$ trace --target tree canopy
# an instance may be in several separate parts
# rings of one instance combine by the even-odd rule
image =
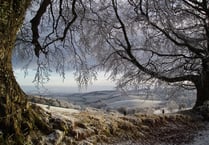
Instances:
[[[167,0],[129,0],[125,1],[111,0],[87,0],[89,1],[75,0],[70,1],[64,0],[51,1],[49,0],[34,1],[35,8],[31,7],[25,22],[19,34],[16,47],[27,50],[28,52],[28,46],[34,50],[34,54],[38,57],[38,66],[36,78],[39,81],[43,72],[48,72],[52,65],[58,72],[64,76],[65,67],[68,63],[75,69],[78,75],[77,80],[85,84],[90,80],[96,77],[97,70],[102,70],[110,73],[111,78],[118,81],[118,86],[135,85],[141,82],[149,80],[158,79],[170,83],[178,83],[189,86],[193,83],[197,90],[197,94],[208,94],[209,92],[204,89],[208,87],[208,73],[209,27],[208,19],[209,15],[208,0],[185,0],[181,1]],[[36,3],[40,3],[40,7],[37,8]]]

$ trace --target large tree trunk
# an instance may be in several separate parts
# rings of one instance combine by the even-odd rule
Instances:
[[[198,80],[195,81],[196,91],[197,89],[197,95],[196,102],[194,108],[198,108],[198,107],[203,105],[206,101],[209,101],[209,70],[207,64],[208,66],[207,62],[203,64],[203,69],[201,75],[198,79]]]
[[[26,96],[17,83],[13,74],[12,68],[11,65],[11,61],[7,58],[2,59],[4,60],[0,59],[0,130],[6,135],[14,133],[14,134],[18,135],[22,134],[22,130],[24,130],[27,128],[22,128],[24,125],[22,117],[23,112],[27,110],[27,105]],[[0,48],[2,48],[2,44],[0,40]],[[7,52],[10,56],[12,52]],[[7,46],[8,44],[3,43]],[[5,55],[7,53],[5,52],[4,52]]]
[[[41,125],[41,115],[37,115],[36,111],[28,105],[25,94],[20,87],[16,81],[13,73],[12,66],[12,52],[16,38],[16,34],[20,27],[23,21],[26,11],[27,7],[29,6],[30,0],[1,0],[0,3],[0,130],[3,134],[3,140],[6,140],[8,138],[15,140],[16,144],[23,144],[26,135],[27,135],[29,131],[37,127],[35,126],[43,127],[43,129],[48,128],[44,125]],[[7,140],[6,143],[10,144]],[[1,137],[0,142],[2,142]]]
[[[6,0],[2,0],[0,4],[0,10],[1,8],[0,17],[0,113],[1,111],[0,116],[1,117],[0,121],[0,125],[1,129],[6,130],[8,130],[12,131],[12,128],[7,128],[8,125],[15,120],[11,120],[12,116],[19,116],[19,112],[21,112],[21,109],[26,109],[23,107],[26,107],[26,102],[25,95],[19,86],[16,81],[13,73],[11,59],[12,61],[12,52],[14,45],[16,37],[16,34],[18,30],[22,23],[28,4],[25,0],[16,1]]]

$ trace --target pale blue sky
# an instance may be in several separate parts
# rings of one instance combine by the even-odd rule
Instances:
[[[103,90],[110,90],[114,89],[115,85],[115,83],[110,80],[107,80],[107,75],[106,78],[104,73],[100,73],[98,76],[98,79],[88,86],[87,89],[83,88],[84,89],[80,90],[76,81],[75,80],[72,72],[66,72],[66,75],[64,81],[63,80],[59,75],[55,73],[51,73],[51,74],[49,82],[45,84],[45,87],[49,89],[50,89],[54,88],[50,91],[63,91],[63,90],[69,92],[85,92]],[[29,69],[28,72],[27,76],[25,76],[24,71],[21,69],[15,69],[14,72],[16,78],[18,82],[22,87],[26,86],[30,86],[30,90],[31,89],[35,90],[35,84],[33,83],[35,71]],[[55,87],[57,89],[55,90],[54,89]],[[32,85],[32,89],[31,87]]]

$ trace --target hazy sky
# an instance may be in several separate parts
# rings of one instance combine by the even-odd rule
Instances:
[[[20,68],[24,67],[25,63],[27,63],[27,60],[24,60],[20,54],[20,56],[16,54],[15,54],[13,58],[13,62],[14,72],[17,80],[19,84],[23,87],[28,89],[28,86],[30,86],[29,90],[30,89],[35,89],[35,85],[33,82],[35,74],[35,71],[32,69],[36,69],[36,58],[31,62],[30,63],[29,69],[28,67],[28,73],[26,77],[24,73],[24,72],[25,71]],[[80,91],[77,83],[74,78],[73,73],[70,73],[66,72],[65,80],[63,81],[62,77],[59,76],[59,74],[53,73],[51,73],[50,80],[46,85],[45,83],[45,87],[52,89],[53,87],[53,91],[56,89],[62,90],[70,92],[76,92]],[[94,81],[92,85],[90,84],[86,90],[84,89],[80,90],[84,92],[88,91],[105,90],[110,90],[114,89],[115,84],[111,81],[106,79],[108,76],[105,78],[104,74],[102,73],[101,72],[98,76],[98,80]],[[30,7],[31,11],[28,11],[26,15],[26,20],[25,18],[26,23],[29,23],[36,13],[35,12],[39,7],[40,6],[35,3],[31,6],[33,7]]]
[[[67,72],[66,73],[66,77],[63,82],[62,76],[61,78],[57,73],[51,73],[50,79],[48,83],[45,84],[45,87],[51,91],[55,92],[58,91],[73,92],[71,93],[78,92],[85,92],[101,90],[110,90],[114,89],[115,84],[111,80],[107,80],[107,76],[105,79],[105,75],[102,73],[101,72],[98,76],[98,79],[88,86],[88,87],[89,88],[80,90],[77,83],[74,78],[73,73]],[[33,83],[35,71],[31,70],[28,70],[28,72],[27,76],[25,76],[24,71],[20,69],[14,69],[15,76],[18,82],[26,91],[30,90],[37,91],[35,87],[35,84]]]

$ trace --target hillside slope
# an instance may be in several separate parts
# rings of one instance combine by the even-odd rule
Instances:
[[[33,144],[61,145],[90,145],[94,144],[129,145],[150,145],[157,144],[155,145],[170,144],[188,144],[192,143],[199,131],[203,129],[205,125],[203,121],[198,121],[197,118],[193,118],[191,114],[186,115],[178,114],[156,115],[139,114],[123,116],[125,115],[115,112],[105,112],[101,110],[97,109],[89,108],[83,109],[63,108],[50,106],[41,104],[41,108],[48,112],[46,118],[52,126],[54,131],[49,134],[37,134],[33,136],[28,140]]]

